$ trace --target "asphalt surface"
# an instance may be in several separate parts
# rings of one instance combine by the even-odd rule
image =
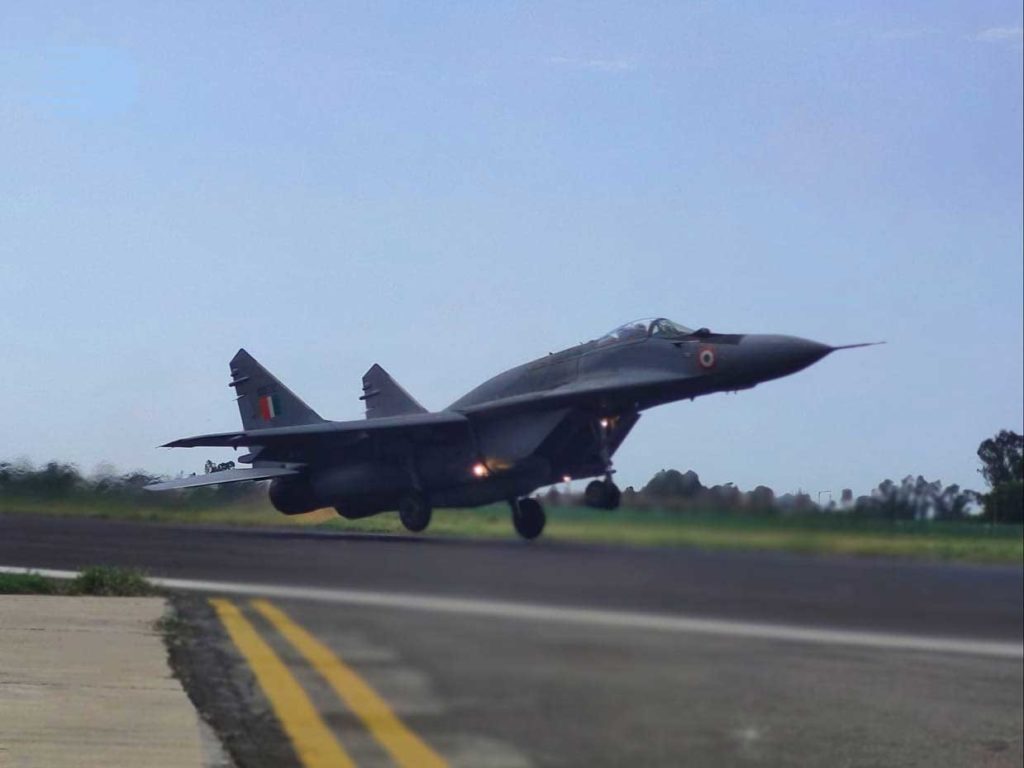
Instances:
[[[389,702],[398,716],[454,766],[770,765],[1021,765],[1024,721],[1024,663],[1019,659],[658,631],[359,605],[334,605],[299,599],[277,599],[273,602],[345,660]],[[66,569],[99,563],[140,567],[156,576],[440,596],[793,625],[1021,643],[1024,618],[1024,577],[1020,568],[941,565],[883,560],[814,558],[791,555],[624,549],[535,542],[475,542],[149,525],[70,519],[0,516],[0,564]],[[287,764],[290,753],[249,673],[202,599],[182,601],[185,616],[201,629],[184,664],[193,664],[192,692],[229,736],[243,765]],[[243,599],[233,598],[293,669],[328,723],[361,765],[392,764],[340,703]]]
[[[818,558],[786,554],[713,552],[678,549],[636,549],[519,541],[471,541],[417,537],[389,537],[303,531],[174,526],[82,519],[0,515],[0,564],[73,569],[98,563],[138,567],[155,576],[328,587],[358,588],[630,610],[978,638],[1020,640],[1024,634],[1024,585],[1020,568],[933,564],[891,560]]]

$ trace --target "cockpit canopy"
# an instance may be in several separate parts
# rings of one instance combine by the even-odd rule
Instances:
[[[665,318],[647,318],[630,322],[618,327],[598,339],[597,343],[601,345],[653,336],[671,338],[675,338],[692,335],[694,330]]]

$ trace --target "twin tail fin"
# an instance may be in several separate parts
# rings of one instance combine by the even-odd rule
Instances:
[[[228,385],[234,388],[244,431],[274,427],[305,425],[319,423],[324,421],[318,414],[260,364],[245,349],[240,349],[230,362],[231,380]]]
[[[384,417],[422,413],[427,413],[426,409],[403,388],[378,364],[374,364],[362,378],[363,394],[360,398],[366,405],[366,417],[370,419]]]

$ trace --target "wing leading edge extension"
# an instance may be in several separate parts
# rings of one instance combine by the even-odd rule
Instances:
[[[576,382],[544,391],[511,396],[462,407],[458,401],[450,407],[469,416],[502,412],[517,412],[539,410],[544,408],[577,406],[590,407],[607,400],[631,401],[644,393],[668,386],[677,386],[680,381],[680,376],[657,371],[642,371],[633,373],[624,373],[610,378]]]

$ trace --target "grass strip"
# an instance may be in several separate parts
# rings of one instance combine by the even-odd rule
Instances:
[[[62,586],[58,581],[33,573],[22,574],[0,573],[0,594],[31,595],[40,595],[59,594]]]
[[[81,571],[77,577],[71,580],[55,579],[31,572],[22,574],[0,573],[0,594],[124,597],[152,596],[160,594],[159,590],[147,581],[142,573],[136,570],[109,566],[91,566]]]
[[[993,525],[969,521],[890,521],[844,514],[757,515],[713,510],[625,509],[606,511],[577,507],[550,506],[543,539],[633,546],[694,547],[703,549],[782,551],[822,555],[875,556],[1024,566],[1024,529],[1019,525]],[[209,508],[169,508],[70,500],[52,501],[0,499],[0,513],[94,518],[165,523],[279,527],[315,527],[330,530],[386,534],[407,534],[394,512],[358,520],[344,520],[328,509],[291,517],[282,516],[264,501],[249,501]],[[515,539],[506,505],[498,504],[476,509],[437,509],[427,535],[459,537]]]

